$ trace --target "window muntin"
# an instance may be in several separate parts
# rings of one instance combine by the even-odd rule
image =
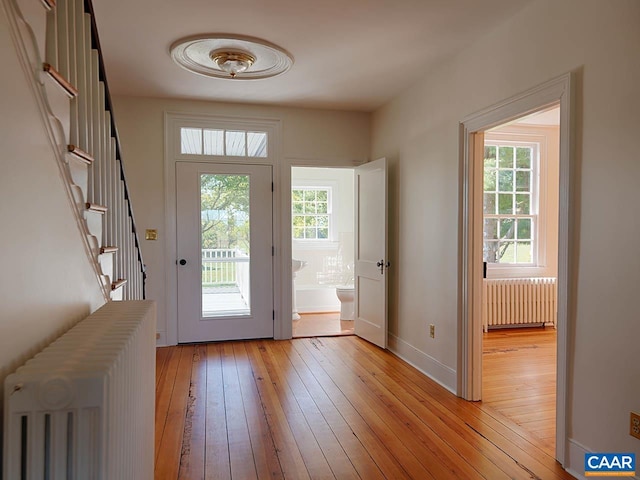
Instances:
[[[292,238],[295,240],[329,240],[331,237],[330,225],[331,207],[331,187],[293,187],[291,200],[292,206]]]
[[[236,130],[208,129],[189,127],[182,127],[180,130],[180,154],[195,155],[227,156],[264,158],[268,157],[267,153],[268,136],[266,132],[256,132],[241,130]]]
[[[484,196],[483,203],[484,223],[483,234],[484,238],[483,249],[484,261],[495,264],[530,266],[537,265],[538,233],[538,210],[537,180],[539,165],[539,145],[535,143],[517,142],[500,142],[487,140],[485,144],[484,161]]]

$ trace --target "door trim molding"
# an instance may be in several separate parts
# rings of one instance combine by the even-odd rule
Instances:
[[[165,203],[164,207],[165,233],[164,237],[165,241],[164,255],[165,265],[165,295],[166,345],[178,345],[177,293],[177,271],[174,265],[177,259],[176,218],[176,163],[180,161],[211,163],[263,164],[272,166],[274,187],[273,208],[273,242],[276,247],[282,243],[281,233],[282,229],[282,212],[278,206],[282,201],[277,197],[282,190],[281,166],[282,162],[282,127],[280,119],[266,118],[255,118],[183,113],[179,112],[164,112],[164,173]],[[176,155],[176,146],[180,144],[179,128],[183,126],[195,126],[207,128],[217,128],[267,131],[269,136],[268,153],[267,158],[251,157],[227,157],[200,155]],[[287,308],[283,286],[288,279],[290,283],[290,259],[288,273],[282,253],[275,248],[273,276],[275,317],[274,322],[274,339],[282,338],[283,326],[283,318],[291,317],[291,305],[290,300]]]
[[[572,331],[574,319],[570,310],[572,303],[570,286],[572,282],[570,240],[572,236],[572,168],[575,152],[575,130],[574,126],[575,108],[575,73],[567,73],[520,94],[500,102],[465,118],[460,124],[460,195],[458,328],[458,395],[468,400],[479,400],[481,395],[482,357],[482,324],[479,312],[479,304],[481,297],[481,265],[476,265],[478,256],[482,253],[481,230],[482,203],[474,200],[481,185],[474,185],[474,166],[477,162],[474,145],[486,130],[554,104],[560,105],[560,152],[558,258],[557,384],[556,391],[556,459],[564,466],[566,462],[567,440],[567,394],[569,389],[568,360],[569,345],[567,332]]]

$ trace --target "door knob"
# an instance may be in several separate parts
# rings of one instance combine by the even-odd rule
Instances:
[[[179,264],[183,266],[186,265],[187,261],[184,259],[180,259],[179,262]]]
[[[389,268],[391,264],[390,263],[389,261],[385,262],[387,263],[385,264],[383,259],[376,263],[377,267],[381,268],[380,269],[380,273],[383,274],[384,272],[384,267]]]

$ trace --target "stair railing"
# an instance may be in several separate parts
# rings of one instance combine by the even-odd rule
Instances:
[[[99,255],[111,255],[112,260],[105,261],[108,266],[112,298],[128,300],[145,298],[146,282],[146,272],[122,158],[122,150],[117,128],[92,4],[91,0],[41,0],[47,9],[44,70],[65,89],[69,90],[71,99],[68,127],[69,152],[89,164],[85,196],[88,209],[102,213],[102,225]]]

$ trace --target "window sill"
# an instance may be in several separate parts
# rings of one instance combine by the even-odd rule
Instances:
[[[553,277],[557,276],[556,272],[551,271],[551,269],[545,266],[501,266],[489,265],[487,269],[487,279],[519,278]]]

